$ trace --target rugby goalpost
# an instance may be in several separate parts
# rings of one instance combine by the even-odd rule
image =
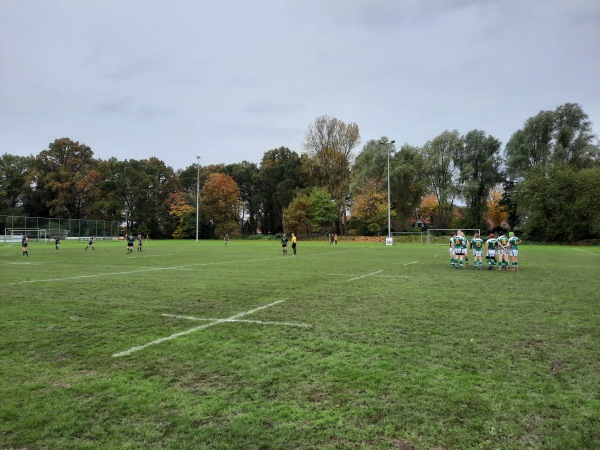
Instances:
[[[457,231],[457,228],[450,229],[427,229],[427,244],[439,244],[448,245],[449,241],[449,238],[452,233]],[[466,237],[470,240],[475,233],[478,233],[481,237],[481,231],[478,229],[460,228],[460,230],[464,232]]]
[[[424,239],[425,231],[416,231],[414,232],[391,232],[392,236],[396,239],[397,237],[398,242],[405,243],[419,243],[424,244]]]

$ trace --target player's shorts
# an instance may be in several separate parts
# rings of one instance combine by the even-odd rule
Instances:
[[[496,254],[495,250],[488,250],[487,255],[486,253],[486,258],[489,259],[494,260],[496,255]]]
[[[482,250],[473,250],[473,256],[476,257],[481,257],[482,255]]]
[[[508,255],[508,251],[504,249],[500,248],[497,251],[498,255],[502,256],[504,255]]]
[[[456,249],[454,250],[456,255],[461,256],[464,254],[462,248],[458,249],[454,248]]]
[[[449,251],[450,255],[454,255],[454,250],[451,246],[449,249]]]
[[[509,251],[509,255],[512,256],[517,257],[518,255],[518,249],[512,249],[512,247]]]

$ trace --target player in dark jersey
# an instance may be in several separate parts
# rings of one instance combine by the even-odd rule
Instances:
[[[128,254],[132,253],[134,241],[135,239],[133,235],[129,235],[125,238],[127,238],[127,254]]]
[[[29,256],[28,251],[28,236],[24,233],[23,232],[22,239],[22,248],[23,256]]]
[[[281,241],[282,251],[283,249],[283,255],[287,255],[288,237],[284,234]]]
[[[90,245],[94,251],[95,250],[94,241],[94,237],[90,237],[88,241],[88,245],[85,248],[86,251]]]

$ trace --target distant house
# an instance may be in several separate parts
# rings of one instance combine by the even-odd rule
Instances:
[[[411,218],[408,222],[411,228],[416,228],[424,230],[428,229],[430,227],[431,219],[429,218],[422,218],[420,215],[416,218]]]

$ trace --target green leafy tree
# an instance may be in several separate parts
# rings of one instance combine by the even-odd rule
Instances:
[[[461,138],[461,146],[457,148],[456,159],[456,165],[459,170],[459,179],[462,185],[462,196],[466,202],[466,214],[463,225],[468,228],[485,228],[487,224],[485,219],[488,199],[491,189],[503,180],[503,176],[501,172],[500,141],[480,130],[472,130]]]
[[[95,165],[91,148],[83,144],[73,141],[68,138],[56,139],[47,149],[42,151],[37,157],[30,178],[35,190],[39,191],[38,199],[44,201],[50,216],[55,217],[63,217],[73,219],[83,218],[84,204],[88,200],[82,188],[85,184],[82,180],[87,176],[89,172]]]
[[[242,232],[247,235],[256,233],[258,226],[258,221],[260,210],[260,198],[259,194],[260,190],[257,181],[259,170],[256,164],[244,160],[242,163],[232,164],[225,167],[224,171],[234,179],[240,188],[240,199],[243,206],[241,214]]]
[[[435,215],[435,226],[438,228],[446,228],[450,226],[452,222],[455,203],[460,194],[459,171],[455,164],[455,156],[458,152],[461,146],[461,140],[457,131],[445,131],[434,139],[426,143],[423,149],[425,161],[425,167],[424,174],[427,178],[429,186],[429,191],[435,195],[438,203],[438,210]]]
[[[321,233],[325,233],[329,231],[337,217],[337,207],[335,202],[327,190],[323,188],[315,187],[310,194],[310,215],[311,223],[316,226]]]
[[[524,236],[533,240],[551,242],[571,242],[586,239],[596,239],[600,237],[600,210],[597,205],[600,197],[600,168],[596,168],[576,170],[567,164],[550,168],[547,175],[538,173],[533,174],[519,184],[518,188],[521,201],[527,215],[523,225]]]
[[[317,118],[309,127],[306,133],[303,147],[309,157],[305,161],[305,169],[309,176],[312,185],[325,188],[332,196],[336,202],[338,209],[338,221],[341,233],[346,234],[346,211],[349,200],[349,194],[351,178],[350,168],[352,157],[352,150],[360,142],[360,135],[358,125],[354,123],[347,124],[336,118],[329,117],[325,115]]]
[[[300,155],[284,147],[265,152],[260,164],[259,171],[254,178],[258,190],[255,197],[259,203],[259,226],[264,234],[275,234],[283,231],[283,209],[288,206],[295,196],[305,185],[305,179],[302,172],[302,165]]]
[[[391,220],[397,223],[396,228],[405,229],[410,218],[414,216],[414,212],[421,202],[428,189],[427,179],[422,175],[425,171],[425,161],[422,149],[405,144],[401,148],[399,152],[395,153],[390,163],[390,194],[392,211],[392,215],[397,217],[397,221]]]
[[[285,232],[289,234],[294,232],[298,235],[310,236],[312,229],[311,213],[310,204],[310,198],[305,194],[302,193],[297,195],[294,199],[283,212],[283,223]]]
[[[524,127],[513,134],[506,146],[507,159],[506,163],[509,176],[516,181],[525,178],[532,171],[546,173],[553,164],[566,164],[575,168],[587,168],[592,167],[599,157],[599,147],[595,136],[592,131],[592,124],[587,115],[578,104],[568,103],[559,107],[554,111],[542,111],[525,122]]]
[[[93,203],[91,214],[93,218],[122,222],[124,219],[124,205],[122,198],[123,187],[121,183],[123,180],[122,173],[127,164],[113,157],[108,160],[100,160],[98,163],[98,170],[101,176],[101,181],[99,184],[99,194]]]
[[[387,155],[388,149],[393,155],[396,150],[389,149],[388,145],[394,145],[389,143],[387,137],[383,137],[379,140],[369,140],[357,156],[352,167],[352,182],[350,187],[350,191],[353,196],[358,192],[363,184],[367,180],[376,180],[379,187],[383,189],[386,185],[387,181]]]
[[[28,188],[27,183],[27,179],[33,157],[16,156],[8,154],[5,154],[0,157],[0,214],[10,215],[20,213],[23,205],[25,192]]]
[[[521,218],[518,209],[517,183],[512,180],[503,180],[500,198],[497,203],[508,215],[506,221],[514,228],[520,228]]]

